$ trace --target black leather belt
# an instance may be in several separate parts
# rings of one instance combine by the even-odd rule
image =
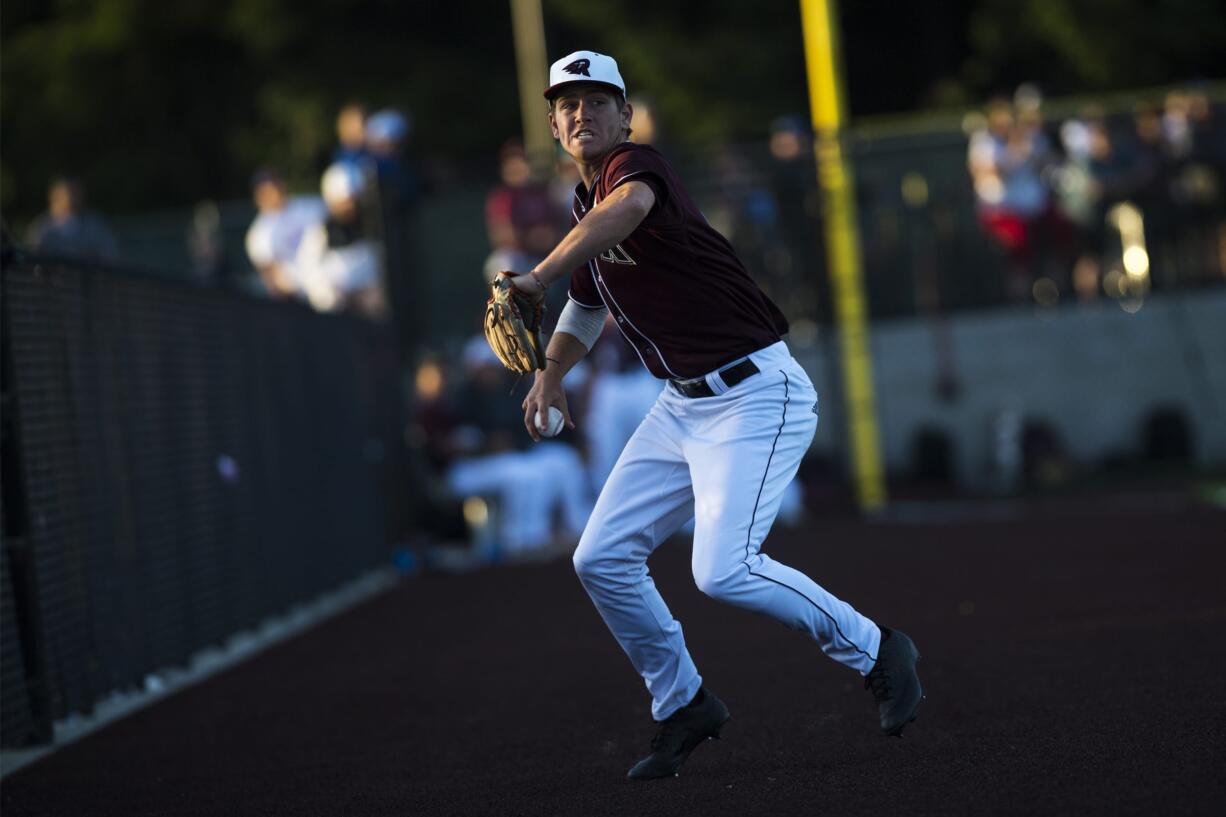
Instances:
[[[717,374],[729,389],[761,371],[752,360],[747,359],[720,371]],[[703,377],[685,380],[670,379],[669,384],[680,394],[689,398],[700,398],[717,396]]]

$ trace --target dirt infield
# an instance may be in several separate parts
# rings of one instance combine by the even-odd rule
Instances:
[[[0,801],[4,815],[332,815],[1163,814],[1214,814],[1226,799],[1222,767],[1226,752],[1226,512],[1167,501],[1155,510],[1143,498],[1014,509],[995,520],[882,525],[830,519],[772,536],[766,551],[808,573],[876,620],[906,629],[917,641],[928,699],[904,740],[884,739],[876,729],[874,708],[858,677],[823,657],[812,643],[773,622],[709,601],[694,588],[688,572],[688,541],[669,542],[652,560],[653,573],[684,628],[699,669],[734,713],[723,740],[700,746],[677,779],[634,785],[623,777],[652,734],[645,691],[564,562],[420,577],[199,686],[145,709],[4,779]]]

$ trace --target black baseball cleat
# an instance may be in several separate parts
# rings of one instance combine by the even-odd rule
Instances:
[[[886,735],[900,737],[905,726],[916,719],[918,708],[924,696],[916,670],[916,665],[920,657],[915,645],[907,634],[881,626],[882,637],[876,663],[865,679],[865,688],[870,689],[878,705],[882,730]]]
[[[692,701],[660,723],[660,729],[651,741],[651,753],[633,766],[628,773],[628,779],[642,780],[676,776],[679,770],[693,750],[705,740],[719,737],[720,730],[730,719],[730,714],[725,704],[712,693],[701,688]]]

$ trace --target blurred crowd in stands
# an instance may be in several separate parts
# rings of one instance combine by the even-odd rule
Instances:
[[[575,429],[534,444],[525,429],[518,379],[501,365],[480,333],[469,338],[455,357],[439,356],[423,360],[416,370],[408,442],[421,453],[419,483],[430,487],[418,517],[425,530],[435,538],[482,551],[477,555],[515,560],[572,553],[595,500],[627,441],[654,403],[664,384],[648,373],[631,350],[617,339],[616,324],[610,320],[591,355],[568,373],[564,383]],[[794,481],[783,501],[778,524],[797,525],[803,512],[802,486]]]
[[[412,125],[408,115],[392,108],[368,114],[361,104],[346,105],[337,116],[337,145],[318,183],[318,194],[291,195],[280,167],[259,167],[251,177],[251,194],[256,213],[245,235],[244,245],[254,276],[231,270],[225,254],[218,205],[208,200],[194,209],[186,241],[192,264],[191,277],[198,282],[255,291],[275,299],[302,301],[320,312],[342,311],[374,319],[384,319],[406,300],[410,275],[409,240],[412,214],[420,193],[417,176],[405,153]],[[48,210],[31,223],[24,238],[27,247],[41,254],[106,262],[123,261],[119,242],[102,217],[87,206],[84,186],[77,178],[54,178],[48,188]]]
[[[408,116],[390,108],[369,115],[359,103],[344,106],[337,118],[338,144],[320,181],[320,196],[289,196],[282,174],[275,167],[260,168],[253,176],[251,188],[258,214],[246,234],[246,251],[269,297],[303,300],[319,311],[345,311],[375,319],[387,318],[392,301],[404,291],[395,284],[408,278],[405,238],[418,192],[416,178],[403,153],[411,129]]]
[[[1088,107],[1071,116],[1050,118],[1038,88],[1026,85],[965,118],[963,131],[926,144],[909,133],[892,142],[861,134],[854,144],[868,298],[873,317],[1022,302],[1044,305],[1109,296],[1134,305],[1151,291],[1226,280],[1226,115],[1201,88],[1183,89],[1127,112]],[[604,477],[661,388],[609,327],[591,357],[567,378],[576,430],[534,446],[522,426],[521,387],[493,359],[476,324],[432,316],[452,337],[420,337],[424,309],[430,308],[413,277],[466,274],[478,290],[480,272],[422,271],[420,246],[438,238],[412,230],[422,186],[406,151],[413,123],[405,112],[349,104],[336,117],[337,144],[313,195],[292,195],[279,168],[258,168],[250,180],[255,216],[246,229],[244,244],[254,275],[228,269],[216,204],[197,207],[188,237],[196,280],[258,291],[271,298],[302,302],[317,310],[392,321],[414,387],[408,440],[418,452],[431,523],[440,538],[464,539],[483,529],[504,555],[547,553],[559,542],[573,545]],[[829,318],[822,210],[809,123],[798,115],[771,121],[768,140],[751,147],[718,145],[702,156],[673,151],[648,99],[637,99],[633,139],[653,144],[676,161],[710,222],[732,241],[747,266],[792,322],[794,339]],[[502,269],[527,270],[549,252],[569,227],[577,170],[563,154],[544,165],[513,138],[497,153],[498,180],[484,197],[485,283]],[[27,245],[41,253],[116,261],[121,248],[103,220],[87,207],[81,182],[66,177],[51,182],[46,213],[29,226]],[[564,285],[551,290],[545,329],[550,330],[567,297]],[[799,486],[780,517],[786,522],[800,513]]]
[[[116,261],[119,255],[118,244],[114,235],[101,216],[88,207],[84,186],[77,178],[57,177],[50,182],[47,195],[48,205],[46,211],[32,222],[27,231],[26,244],[41,253],[51,255],[83,258],[105,262]]]
[[[1032,85],[1022,85],[1012,98],[992,98],[983,114],[968,119],[968,164],[981,228],[1007,259],[1005,290],[1011,300],[1033,299],[1048,304],[1067,292],[1083,300],[1130,289],[1133,296],[1143,296],[1151,285],[1188,284],[1222,276],[1226,259],[1226,122],[1202,89],[1171,91],[1162,105],[1139,105],[1131,115],[1108,116],[1101,107],[1091,106],[1057,124],[1045,121],[1042,94]]]
[[[1071,116],[1051,117],[1039,89],[1023,84],[1012,97],[995,97],[963,122],[967,175],[956,174],[944,158],[951,141],[926,141],[905,129],[892,141],[861,133],[852,144],[861,211],[861,233],[871,311],[876,318],[915,314],[934,302],[949,310],[1031,300],[1045,306],[1067,298],[1142,296],[1149,290],[1226,280],[1226,116],[1202,86],[1173,90],[1161,100],[1108,109],[1089,106]],[[412,292],[413,252],[437,238],[427,233],[413,249],[411,224],[423,187],[406,151],[412,118],[393,108],[370,113],[360,104],[349,104],[336,116],[337,145],[313,195],[291,196],[279,167],[257,168],[250,187],[257,214],[245,237],[246,255],[257,277],[233,268],[216,203],[204,202],[196,209],[187,238],[196,280],[262,291],[272,297],[301,300],[320,310],[396,318],[405,348],[413,348],[407,327],[421,324]],[[678,164],[711,223],[731,240],[758,281],[791,319],[829,321],[821,211],[810,128],[802,116],[782,116],[771,122],[767,141],[754,145],[713,145],[704,152],[676,151],[657,122],[650,99],[635,99],[634,140],[654,144]],[[563,155],[545,168],[515,140],[508,140],[498,154],[499,182],[485,199],[486,279],[502,268],[525,268],[548,252],[567,223],[576,171]],[[27,230],[27,245],[42,252],[115,261],[122,248],[101,218],[87,207],[81,181],[61,177],[50,184],[47,210]],[[978,246],[970,246],[963,223],[974,225]]]

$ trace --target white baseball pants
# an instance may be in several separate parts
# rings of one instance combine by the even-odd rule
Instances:
[[[803,574],[759,552],[778,510],[784,490],[794,477],[816,430],[816,391],[804,371],[781,342],[749,355],[761,371],[729,390],[715,372],[705,377],[717,396],[688,399],[667,386],[627,445],[604,486],[574,555],[575,570],[601,615],[642,677],[653,699],[652,717],[662,721],[693,698],[703,682],[686,648],[681,626],[672,616],[646,569],[648,555],[693,515],[695,519],[691,568],[698,587],[713,598],[773,617],[790,628],[808,633],[828,656],[866,675],[875,663],[880,637],[878,626]]]

